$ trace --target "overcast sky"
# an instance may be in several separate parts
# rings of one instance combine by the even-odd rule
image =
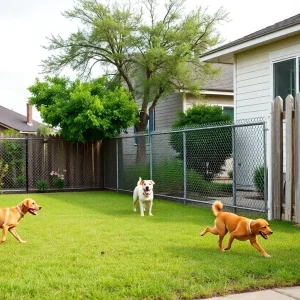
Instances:
[[[40,46],[47,45],[47,38],[52,34],[60,34],[64,37],[67,37],[69,33],[76,30],[77,25],[73,22],[64,18],[60,13],[73,7],[74,0],[0,0],[0,35],[1,39],[0,50],[0,105],[26,115],[26,103],[30,94],[26,88],[33,84],[36,77],[43,78],[40,65],[42,60],[48,56],[47,51]],[[238,1],[236,0],[187,0],[186,5],[187,9],[193,8],[196,4],[201,6],[208,7],[211,12],[215,11],[222,6],[229,12],[231,21],[223,25],[220,30],[224,39],[229,42],[253,32],[300,13],[300,1],[292,0],[279,1],[267,0]],[[34,111],[33,118],[38,121],[42,121],[37,111]]]

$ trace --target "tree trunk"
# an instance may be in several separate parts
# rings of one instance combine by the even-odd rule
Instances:
[[[137,139],[137,151],[136,162],[139,163],[145,163],[146,161],[146,137],[144,136],[138,136]],[[144,111],[141,111],[139,115],[139,120],[135,125],[136,131],[137,133],[141,133],[146,132],[146,130],[149,118],[148,114]]]

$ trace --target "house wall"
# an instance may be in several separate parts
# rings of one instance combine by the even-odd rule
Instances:
[[[199,99],[197,99],[194,95],[190,94],[187,94],[186,97],[186,109],[192,108],[191,107],[195,104],[205,104],[212,105],[229,106],[233,106],[233,96],[223,95],[204,95],[203,98]]]
[[[235,70],[234,74],[235,92],[235,114],[236,120],[263,117],[268,122],[266,127],[270,127],[271,100],[276,96],[273,93],[273,63],[279,61],[291,58],[300,54],[300,35],[298,35],[255,48],[235,55]],[[241,146],[240,161],[237,161],[238,168],[237,173],[238,184],[246,186],[253,186],[253,175],[256,167],[264,163],[262,159],[257,159],[257,161],[250,161],[248,154],[261,151],[257,146],[257,141],[255,137],[249,138],[246,133],[241,131],[237,137],[237,143]],[[267,141],[267,152],[270,148],[270,130],[268,130]],[[267,153],[267,159],[269,171],[271,167],[270,158],[270,152]],[[255,157],[262,157],[259,152]],[[284,163],[285,161],[285,150],[284,152]],[[247,178],[242,183],[242,179]],[[285,134],[285,125],[284,127],[284,136]],[[284,143],[284,151],[285,149],[285,141]],[[285,170],[285,162],[284,164],[284,172]]]
[[[293,55],[300,54],[300,35],[292,37],[240,53],[235,55],[235,82],[236,92],[235,96],[236,106],[236,120],[260,117],[267,117],[270,112],[270,103],[273,99],[273,86],[272,63],[279,60],[288,58]]]

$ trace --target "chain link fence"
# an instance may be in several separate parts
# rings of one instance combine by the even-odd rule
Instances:
[[[103,187],[102,182],[103,175],[101,172],[101,154],[100,150],[101,146],[101,142],[75,143],[68,142],[59,137],[28,136],[16,135],[0,135],[0,187],[3,192],[36,192],[57,191],[87,189],[100,189]]]
[[[153,132],[149,134],[128,135],[109,140],[103,140],[104,172],[104,188],[120,191],[132,192],[135,187],[139,177],[146,179],[151,179],[155,182],[154,191],[156,197],[173,199],[178,201],[210,204],[216,200],[222,201],[226,206],[238,209],[243,209],[260,212],[266,212],[267,206],[267,176],[265,143],[266,129],[264,120],[253,120],[241,121],[235,124],[216,124],[199,127],[185,128],[162,132]]]

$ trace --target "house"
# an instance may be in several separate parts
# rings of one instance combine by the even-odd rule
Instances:
[[[150,131],[157,131],[170,129],[175,120],[178,119],[178,112],[182,111],[184,112],[194,104],[198,104],[217,105],[221,106],[225,113],[230,114],[233,119],[234,114],[233,91],[233,66],[230,64],[215,64],[216,67],[221,68],[220,74],[214,79],[208,82],[201,90],[202,99],[199,99],[192,94],[187,92],[179,91],[173,93],[166,98],[159,100],[154,110],[148,113],[150,118],[148,129]],[[133,128],[128,130],[129,134],[133,132]]]
[[[300,14],[294,16],[238,39],[222,46],[205,53],[200,59],[204,62],[234,64],[234,86],[235,116],[236,120],[258,117],[262,117],[267,118],[270,113],[270,102],[277,96],[281,96],[284,100],[288,94],[294,95],[299,92],[300,46]]]
[[[7,108],[0,106],[0,132],[5,130],[8,129],[13,129],[21,133],[28,134],[36,134],[37,132],[38,127],[42,124],[32,119],[32,107],[31,105],[27,103],[27,116],[25,116]]]
[[[202,62],[221,63],[226,63],[234,65],[234,92],[235,120],[263,117],[267,122],[267,157],[269,202],[268,207],[269,219],[271,216],[272,198],[271,157],[271,129],[270,119],[272,111],[271,108],[271,102],[276,96],[280,96],[284,101],[288,94],[295,96],[300,90],[300,14],[294,16],[250,34],[241,38],[207,52],[201,58]],[[247,155],[252,149],[250,144],[254,145],[253,141],[248,141],[249,146],[244,152],[242,156],[244,161],[247,161]],[[250,173],[249,166],[243,170],[243,174]],[[246,138],[244,142],[247,143]]]

